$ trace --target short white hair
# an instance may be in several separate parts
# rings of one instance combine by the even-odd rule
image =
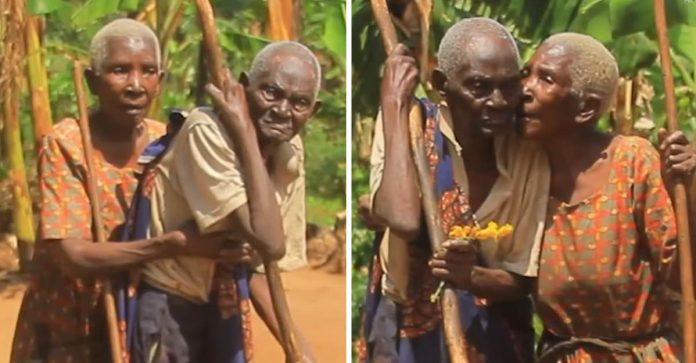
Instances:
[[[602,43],[588,35],[568,32],[554,34],[545,40],[541,45],[550,48],[558,46],[565,50],[566,54],[571,61],[568,67],[571,83],[571,90],[580,97],[585,97],[589,92],[601,96],[600,114],[607,112],[612,103],[613,98],[617,88],[619,77],[619,69],[615,58],[612,54]]]
[[[322,74],[321,66],[317,58],[313,52],[303,44],[293,41],[276,41],[268,44],[255,56],[248,72],[249,80],[257,79],[262,74],[268,72],[273,61],[273,56],[279,52],[287,52],[305,61],[309,61],[313,64],[316,81],[314,88],[314,96],[317,96],[321,86]]]
[[[437,56],[438,66],[448,78],[464,64],[468,62],[470,54],[462,46],[480,37],[483,42],[491,38],[489,37],[498,37],[509,42],[511,49],[513,49],[519,65],[519,52],[513,36],[503,25],[492,19],[480,17],[473,17],[460,20],[449,28],[443,37],[440,43]]]
[[[94,36],[90,44],[90,61],[92,68],[96,73],[100,73],[107,53],[107,45],[110,40],[114,38],[127,38],[140,39],[144,41],[151,41],[155,49],[157,66],[159,71],[161,68],[161,53],[159,41],[156,35],[151,28],[144,24],[135,20],[127,18],[121,18],[113,21],[101,28]]]

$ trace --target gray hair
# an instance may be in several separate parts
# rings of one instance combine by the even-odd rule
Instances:
[[[159,41],[155,33],[146,25],[133,19],[125,18],[121,18],[113,21],[101,28],[93,37],[89,47],[91,66],[96,73],[100,73],[107,53],[107,45],[109,41],[114,38],[128,38],[139,39],[145,41],[151,41],[155,48],[156,54],[156,58],[158,70],[161,69],[161,53]]]
[[[279,52],[286,51],[304,61],[311,61],[313,65],[316,81],[314,88],[314,96],[317,96],[321,86],[322,72],[320,64],[317,58],[312,51],[303,44],[293,41],[275,41],[267,45],[257,54],[253,60],[250,68],[248,74],[250,80],[256,79],[263,73],[268,72],[273,61],[273,56]]]
[[[569,32],[555,34],[546,39],[541,45],[547,47],[562,47],[566,54],[571,60],[568,68],[572,84],[571,91],[579,97],[585,97],[587,93],[593,93],[601,96],[600,114],[607,112],[610,106],[618,84],[619,72],[616,60],[609,50],[599,41],[587,35]]]
[[[462,49],[462,45],[469,42],[477,40],[484,41],[489,41],[490,37],[498,37],[508,41],[516,56],[519,65],[519,52],[513,36],[505,27],[493,19],[480,17],[473,17],[461,20],[456,23],[447,30],[440,43],[437,56],[438,62],[438,66],[448,77],[468,61],[470,53]]]

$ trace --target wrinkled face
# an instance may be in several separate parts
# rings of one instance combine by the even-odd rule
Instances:
[[[250,115],[256,127],[259,139],[262,143],[277,144],[289,140],[299,132],[314,113],[316,108],[315,86],[317,81],[315,68],[311,60],[306,60],[287,52],[279,51],[273,55],[267,71],[248,81],[247,93]]]
[[[573,124],[574,117],[578,109],[578,98],[571,92],[572,82],[568,68],[572,59],[562,47],[557,45],[549,46],[542,44],[522,70],[523,102],[521,120],[521,126],[525,136],[532,138],[550,137],[561,134]]]
[[[159,69],[157,62],[157,54],[154,42],[137,38],[119,37],[109,38],[105,47],[106,54],[100,69],[86,72],[91,92],[98,97],[101,110],[107,114],[114,115],[114,119],[121,120],[125,123],[138,123],[143,120],[152,101],[158,92],[161,78],[163,74]]]
[[[520,101],[521,92],[517,54],[509,42],[498,37],[487,37],[487,39],[477,37],[461,51],[470,53],[469,60],[449,76],[445,89],[445,97],[456,121],[454,126],[455,134],[467,133],[468,135],[477,134],[490,135],[507,132],[513,129],[516,113],[516,109]]]

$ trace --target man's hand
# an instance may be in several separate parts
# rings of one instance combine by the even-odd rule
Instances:
[[[441,249],[435,252],[434,256],[429,263],[429,265],[434,276],[451,283],[456,287],[462,289],[470,289],[472,282],[472,273],[477,261],[477,256],[478,250],[474,243],[464,240],[448,240],[443,243]]]
[[[675,177],[679,177],[686,178],[691,176],[696,166],[696,151],[685,135],[680,130],[668,135],[666,129],[661,129],[658,134],[660,145],[659,150],[661,154],[662,168],[665,173],[665,177],[671,179]]]
[[[232,266],[239,264],[250,264],[261,261],[259,254],[251,247],[251,245],[245,242],[243,243],[234,242],[225,244],[219,252],[217,256],[217,261],[225,265]]]
[[[206,91],[211,98],[216,109],[221,119],[230,129],[235,131],[232,136],[247,137],[249,132],[255,133],[255,129],[252,123],[249,113],[245,90],[244,86],[231,77],[229,70],[227,70],[225,83],[222,85],[222,89],[218,89],[214,84],[206,84]]]
[[[399,101],[406,106],[413,97],[414,92],[418,82],[418,70],[416,66],[416,60],[410,55],[407,47],[402,44],[398,44],[391,52],[386,60],[381,85],[381,96],[382,100],[388,100],[390,99]]]

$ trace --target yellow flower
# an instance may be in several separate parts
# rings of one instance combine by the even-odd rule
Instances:
[[[502,238],[507,236],[511,234],[513,230],[513,226],[510,224],[505,224],[499,228],[497,232],[496,239]]]
[[[509,224],[499,225],[495,222],[491,221],[483,229],[478,226],[453,226],[449,232],[449,237],[453,239],[460,239],[473,238],[481,240],[493,239],[497,240],[500,238],[510,235],[513,230],[513,226]]]

